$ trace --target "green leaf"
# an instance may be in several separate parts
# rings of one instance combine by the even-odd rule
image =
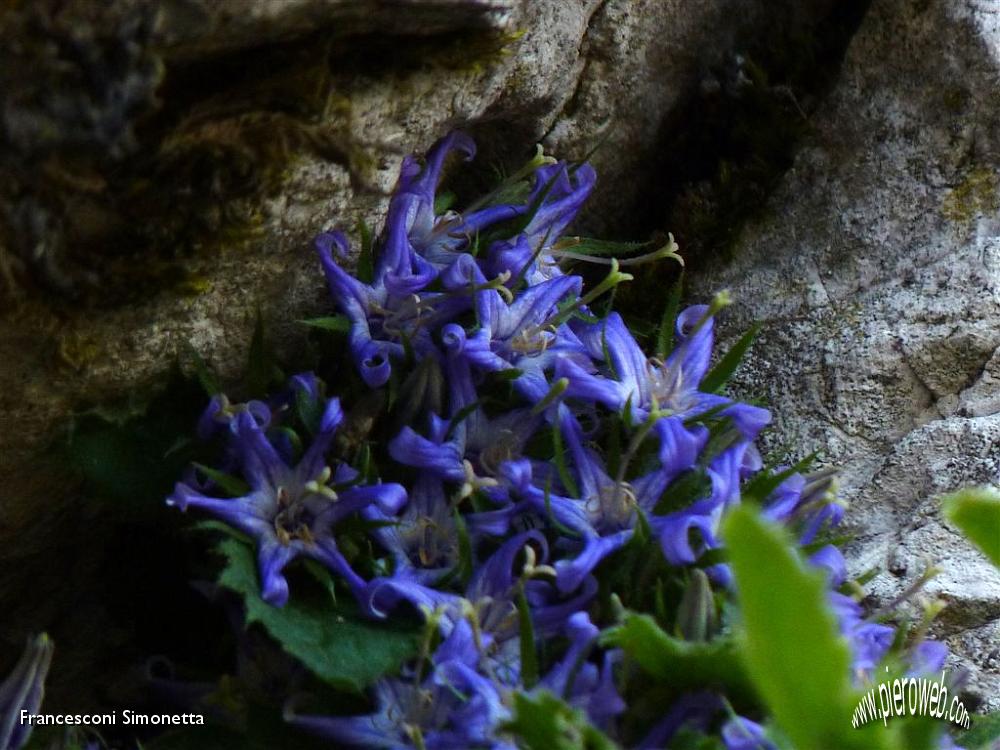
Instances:
[[[1000,712],[996,712],[983,716],[972,716],[972,726],[959,738],[960,744],[969,750],[995,750],[997,743],[1000,739]]]
[[[701,382],[699,390],[709,393],[719,392],[726,384],[742,361],[761,328],[760,324],[754,324],[736,343],[709,372]]]
[[[438,191],[434,198],[434,214],[439,215],[444,213],[451,208],[455,204],[457,197],[453,191],[444,190]]]
[[[360,281],[366,284],[370,284],[374,278],[374,267],[375,263],[374,252],[374,239],[372,231],[364,221],[359,220],[357,225],[360,238],[360,248],[355,273],[356,278]]]
[[[559,247],[577,254],[598,257],[623,257],[654,248],[654,243],[650,241],[642,242],[628,242],[605,240],[583,237],[576,237],[572,238],[565,238]]]
[[[658,332],[655,351],[658,358],[665,359],[672,351],[675,343],[674,338],[674,329],[679,310],[683,289],[684,275],[682,271],[671,288],[667,298],[667,303],[662,316]]]
[[[257,397],[264,396],[273,382],[281,379],[281,373],[266,342],[264,321],[259,309],[256,318],[254,330],[250,344],[245,372],[245,383],[250,394]]]
[[[530,694],[519,693],[514,696],[514,718],[503,729],[516,735],[520,741],[519,745],[529,750],[616,750],[616,745],[598,729],[589,724],[582,714],[548,691],[541,691]]]
[[[250,492],[250,487],[246,482],[239,478],[211,468],[199,463],[192,464],[204,475],[231,497],[240,497],[246,495]]]
[[[531,613],[523,585],[518,588],[517,604],[519,621],[521,668],[522,681],[525,687],[530,689],[537,683],[539,675],[539,669],[535,636]]]
[[[55,457],[83,476],[89,493],[118,502],[130,512],[164,508],[163,501],[193,456],[193,444],[188,439],[204,402],[204,396],[199,386],[192,380],[182,380],[176,372],[174,381],[144,407],[123,418],[109,419],[98,414],[87,414],[77,418],[67,441]]]
[[[327,331],[343,334],[348,333],[350,329],[350,321],[345,315],[336,315],[298,320],[300,324]]]
[[[210,397],[221,392],[221,387],[220,380],[217,373],[206,361],[190,342],[184,342],[183,348],[187,355],[192,360],[197,380],[204,390]]]
[[[746,482],[741,490],[741,497],[760,504],[766,501],[777,488],[785,481],[796,474],[805,474],[817,458],[817,453],[813,453],[789,467],[777,471],[772,468],[766,468],[756,474]]]
[[[661,629],[650,615],[630,612],[626,614],[623,624],[605,631],[601,638],[603,645],[620,647],[642,670],[678,693],[708,688],[725,690],[730,697],[742,700],[753,700],[755,692],[749,677],[738,656],[736,644],[731,639],[719,638],[706,642],[691,642],[672,637]]]
[[[854,702],[849,681],[851,660],[846,641],[841,637],[828,603],[824,576],[818,571],[807,569],[795,553],[785,531],[765,521],[748,505],[733,508],[722,527],[743,618],[741,652],[748,674],[778,723],[798,750],[871,750],[885,746],[888,736],[876,722],[856,731],[850,724]]]
[[[1000,492],[995,488],[984,487],[965,489],[945,497],[943,501],[943,511],[947,519],[953,523],[977,546],[982,550],[995,566],[1000,567]]]
[[[318,677],[340,689],[360,691],[384,674],[395,672],[404,661],[415,656],[418,650],[419,631],[368,621],[348,602],[335,602],[329,592],[305,601],[295,595],[284,608],[277,608],[265,603],[259,596],[260,589],[253,552],[250,547],[231,537],[219,542],[218,549],[227,561],[218,580],[219,584],[241,595],[245,603],[247,624],[258,623],[291,655],[297,658]]]

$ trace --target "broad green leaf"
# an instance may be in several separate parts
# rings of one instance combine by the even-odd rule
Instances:
[[[851,659],[846,642],[840,635],[827,601],[825,582],[821,572],[808,570],[793,550],[786,532],[764,520],[750,507],[743,505],[732,510],[722,526],[742,613],[741,654],[750,678],[780,726],[799,750],[870,750],[887,746],[888,733],[874,723],[857,730],[850,726],[855,700],[849,682]]]
[[[548,691],[541,691],[531,694],[519,693],[514,696],[514,719],[503,728],[518,737],[520,746],[529,750],[616,750],[616,745],[598,729],[592,726],[582,714]]]
[[[121,502],[122,506],[135,511],[164,508],[163,501],[192,457],[193,445],[189,438],[205,399],[200,387],[192,380],[182,380],[177,373],[173,382],[141,409],[124,418],[111,420],[96,414],[88,414],[78,418],[64,447],[65,455],[60,457],[67,465],[82,474],[89,492],[101,497]]]
[[[754,324],[734,345],[709,372],[700,383],[699,390],[708,393],[714,393],[719,391],[724,387],[744,358],[760,329],[760,324]]]
[[[961,530],[996,566],[1000,567],[1000,492],[995,488],[983,487],[962,490],[944,498],[943,509],[945,516]]]
[[[602,644],[619,647],[645,672],[679,693],[709,688],[723,689],[730,697],[742,700],[753,700],[754,689],[737,652],[736,644],[730,639],[720,638],[707,642],[691,642],[672,637],[661,629],[650,615],[629,612],[625,617],[623,624],[610,629],[602,635]]]
[[[245,603],[247,624],[258,623],[291,655],[297,658],[316,675],[336,688],[360,691],[382,675],[396,671],[403,662],[417,654],[420,632],[375,622],[361,616],[353,605],[342,601],[335,603],[332,596],[319,597],[304,601],[294,595],[285,607],[277,608],[265,603],[259,596],[259,585],[253,550],[233,537],[221,540],[218,548],[227,561],[219,579],[219,584],[241,595]]]
[[[984,716],[973,716],[971,728],[958,738],[959,743],[968,750],[993,750],[1000,745],[1000,712],[995,712]]]
[[[339,333],[347,333],[350,329],[350,320],[344,315],[329,316],[298,320],[300,324],[327,331]]]

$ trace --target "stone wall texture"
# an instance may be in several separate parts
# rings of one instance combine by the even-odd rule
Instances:
[[[737,300],[727,320],[731,336],[760,320],[765,328],[737,382],[742,393],[765,396],[777,418],[771,448],[790,451],[797,458],[818,450],[821,465],[842,466],[841,493],[851,503],[847,519],[855,538],[850,549],[851,572],[879,571],[868,587],[874,606],[886,604],[907,590],[930,565],[941,570],[913,600],[939,598],[948,604],[936,627],[971,673],[970,686],[993,711],[1000,705],[1000,573],[940,518],[939,495],[967,485],[1000,482],[1000,166],[1000,9],[992,2],[920,2],[875,0],[847,53],[839,82],[811,122],[813,130],[760,220],[745,228],[731,263],[707,271],[695,283],[701,295],[728,286]]]
[[[632,206],[656,204],[642,189],[658,183],[650,165],[663,164],[664,129],[697,97],[709,71],[779,26],[808,31],[837,4],[831,0],[382,0],[369,4],[348,0],[170,0],[149,17],[148,46],[166,80],[207,61],[288,55],[301,40],[323,40],[325,103],[299,131],[334,148],[298,151],[283,168],[280,187],[251,204],[254,231],[225,251],[195,253],[182,262],[192,284],[150,292],[125,304],[101,304],[101,264],[78,273],[91,288],[86,301],[7,288],[0,303],[0,564],[10,571],[59,541],[30,530],[45,518],[66,531],[72,496],[57,476],[39,472],[33,457],[64,430],[69,415],[155,387],[188,343],[228,377],[242,366],[257,309],[274,324],[273,336],[287,352],[301,346],[306,333],[292,321],[329,311],[309,240],[321,229],[378,221],[404,154],[421,151],[449,128],[466,128],[481,144],[480,164],[528,155],[536,142],[562,158],[591,156],[601,181],[582,223],[593,234],[627,225]],[[765,326],[734,386],[740,393],[765,397],[777,415],[770,448],[797,457],[819,450],[821,465],[842,466],[842,491],[850,506],[852,572],[879,571],[870,586],[873,607],[898,598],[932,564],[942,571],[909,601],[937,597],[950,605],[935,627],[954,650],[953,666],[965,666],[981,708],[1000,708],[1000,574],[939,518],[938,495],[967,484],[1000,481],[1000,46],[1000,9],[993,0],[872,0],[834,87],[809,118],[809,135],[760,216],[744,227],[730,260],[703,260],[691,283],[695,298],[728,286],[737,302],[727,313],[722,337],[732,340],[756,320]],[[77,34],[120,26],[138,39],[128,19],[149,9],[134,1],[50,3]],[[27,154],[14,169],[23,187],[19,206],[43,201],[38,184],[70,186],[84,203],[100,190]],[[45,245],[25,229],[7,236],[0,251],[0,281],[49,263]],[[10,141],[40,113],[0,93],[0,135]],[[12,644],[58,601],[22,607],[0,627],[0,637]],[[87,605],[74,616],[96,629],[107,615]],[[64,247],[79,242],[71,221],[56,217]],[[129,160],[142,155],[124,147],[126,127],[115,141]],[[89,557],[74,566],[85,590]],[[18,19],[0,10],[0,35]],[[133,263],[149,263],[138,248]]]

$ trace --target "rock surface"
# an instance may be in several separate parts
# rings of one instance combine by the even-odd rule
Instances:
[[[771,447],[799,457],[819,450],[822,465],[843,466],[842,491],[851,504],[847,518],[856,536],[849,562],[855,574],[874,568],[880,572],[868,586],[877,607],[903,593],[931,563],[942,569],[921,594],[949,604],[935,628],[958,655],[949,666],[970,669],[970,694],[982,702],[978,709],[1000,709],[1000,659],[996,636],[1000,621],[1000,573],[940,518],[938,496],[965,485],[1000,482],[1000,122],[1000,13],[991,1],[875,0],[850,46],[838,85],[813,119],[811,135],[760,219],[745,228],[731,262],[702,275],[695,285],[702,296],[728,286],[737,301],[727,318],[730,339],[759,319],[765,328],[737,382],[739,392],[765,396],[777,416]]]
[[[322,228],[379,222],[403,154],[422,151],[451,127],[467,128],[481,143],[480,170],[528,156],[539,140],[560,157],[580,158],[604,141],[592,160],[602,180],[583,223],[594,233],[625,224],[662,125],[739,38],[752,38],[784,23],[809,24],[830,9],[833,0],[708,0],[696,3],[654,0],[487,0],[377,3],[395,22],[373,26],[370,16],[345,34],[343,10],[359,4],[332,0],[240,0],[239,4],[176,0],[152,20],[139,0],[95,6],[90,0],[30,4],[42,20],[16,18],[17,9],[0,10],[0,29],[19,41],[5,47],[42,84],[4,100],[0,142],[44,122],[52,159],[29,137],[20,151],[0,149],[0,172],[12,169],[17,181],[13,195],[0,194],[15,210],[0,214],[0,505],[0,607],[10,614],[0,627],[0,640],[11,654],[29,631],[46,626],[63,649],[63,686],[53,685],[49,700],[85,701],[78,687],[92,674],[113,675],[126,660],[132,613],[110,613],[92,593],[110,568],[142,564],[145,543],[127,539],[132,562],[109,562],[117,517],[92,513],[59,471],[32,461],[81,409],[148,392],[163,381],[178,352],[189,343],[227,378],[242,369],[258,306],[285,353],[302,347],[306,333],[293,321],[330,310],[309,241]],[[128,273],[158,267],[183,270],[184,281],[159,288],[114,282],[111,267]],[[21,293],[8,280],[34,267],[55,293]],[[148,192],[159,211],[116,214],[123,204]],[[150,239],[176,231],[192,235],[185,248],[154,247]],[[234,239],[219,230],[234,205],[245,230]],[[322,92],[317,100],[298,102],[292,93],[300,78]],[[58,268],[58,247],[75,259],[75,282]],[[188,180],[177,190],[155,190],[165,171]],[[284,158],[271,175],[255,172],[255,160]],[[23,30],[57,36],[61,43],[33,45]],[[458,21],[437,11],[459,5],[469,10]],[[96,85],[59,88],[65,74]],[[69,112],[76,128],[68,138],[58,127]],[[227,21],[217,13],[222,6],[244,10]],[[494,34],[468,34],[469,26],[494,28]],[[255,74],[281,75],[258,86]],[[157,87],[157,59],[166,73]],[[117,185],[124,172],[133,183]],[[261,189],[241,190],[251,180]]]
[[[327,308],[309,243],[317,231],[335,224],[351,229],[362,218],[373,224],[384,209],[403,154],[421,151],[449,128],[465,127],[480,139],[482,164],[528,152],[539,140],[561,157],[581,157],[604,139],[605,146],[592,157],[602,182],[589,210],[588,227],[600,232],[614,218],[619,224],[640,183],[637,178],[665,116],[696,87],[706,67],[727,52],[738,35],[754,35],[775,12],[771,4],[715,0],[694,5],[657,1],[565,3],[554,1],[517,3],[511,13],[487,16],[504,24],[508,35],[487,51],[465,50],[463,37],[436,38],[414,49],[376,34],[338,40],[332,52],[329,75],[336,101],[326,107],[329,130],[364,151],[363,165],[297,152],[286,167],[280,190],[251,206],[256,231],[234,251],[196,254],[183,262],[191,284],[115,306],[60,304],[28,296],[0,316],[0,454],[0,476],[11,472],[51,437],[68,415],[82,406],[118,398],[157,381],[187,341],[227,375],[243,362],[252,319],[259,304],[268,320],[291,321]],[[248,3],[247,17],[270,14],[275,8],[328,7],[334,20],[343,3],[261,3]],[[191,38],[188,22],[179,15],[159,18],[156,33],[165,39]],[[268,33],[279,39],[300,30],[300,14],[288,13],[273,18]],[[822,15],[830,0],[795,3],[797,23]],[[276,338],[293,348],[304,337],[300,326],[280,322]],[[507,8],[500,1],[467,3],[470,8]],[[149,262],[140,247],[129,262],[139,266]],[[323,19],[311,14],[309,29],[323,28]],[[89,267],[87,275],[101,278],[101,267]],[[78,238],[69,235],[63,243],[72,246]]]

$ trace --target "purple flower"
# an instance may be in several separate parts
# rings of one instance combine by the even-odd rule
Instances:
[[[583,711],[597,727],[603,729],[609,726],[612,720],[626,710],[626,706],[614,683],[614,670],[621,657],[621,651],[607,651],[602,656],[600,666],[587,660],[587,655],[596,645],[599,632],[585,612],[577,612],[567,619],[563,633],[569,639],[569,645],[564,655],[539,681],[538,689],[545,689],[564,698],[570,705]]]
[[[850,597],[831,591],[828,596],[838,621],[841,632],[848,640],[852,653],[852,666],[855,672],[866,672],[875,668],[889,650],[895,636],[895,629],[889,626],[868,622],[862,619],[862,608]]]
[[[285,718],[292,724],[324,737],[358,748],[465,750],[482,748],[492,750],[515,750],[513,745],[494,736],[498,726],[509,718],[509,711],[503,703],[500,688],[478,670],[479,654],[474,633],[468,622],[462,621],[451,632],[433,654],[430,672],[422,679],[417,672],[380,680],[373,688],[376,709],[374,713],[361,716],[335,717],[297,714],[292,703],[286,707]]]
[[[924,676],[938,674],[943,667],[948,654],[948,649],[946,645],[938,641],[924,640],[913,647],[908,654],[910,666],[908,676]]]
[[[631,537],[638,513],[651,515],[663,492],[677,476],[693,466],[707,439],[707,431],[699,426],[689,431],[678,418],[659,419],[651,429],[659,439],[658,466],[643,476],[626,481],[625,474],[611,478],[598,454],[584,445],[584,434],[579,422],[564,404],[559,406],[559,426],[569,451],[579,494],[575,499],[538,488],[532,480],[533,473],[527,465],[509,473],[509,479],[518,494],[530,503],[538,515],[552,518],[556,526],[568,529],[579,535],[579,542],[565,546],[579,549],[574,559],[562,559],[556,565],[558,586],[565,591],[574,590],[602,559],[621,547]],[[651,518],[655,530],[667,520]]]
[[[549,549],[544,537],[538,531],[527,531],[515,535],[507,540],[488,558],[476,567],[462,596],[426,586],[405,573],[372,580],[369,585],[368,610],[376,616],[384,617],[405,602],[416,608],[437,612],[442,632],[447,634],[461,621],[474,611],[478,628],[486,643],[499,645],[518,637],[517,596],[521,585],[529,603],[536,631],[545,637],[559,630],[569,616],[585,607],[596,592],[596,582],[591,578],[582,582],[578,590],[565,598],[551,582],[556,572],[548,565]]]
[[[270,422],[270,413],[261,409],[236,413],[230,424],[229,440],[242,479],[248,486],[248,491],[239,497],[216,497],[189,483],[178,483],[167,503],[185,510],[190,506],[204,510],[254,539],[258,545],[258,562],[262,585],[262,599],[276,606],[283,606],[288,597],[288,584],[282,573],[286,565],[299,555],[315,559],[346,579],[353,591],[361,593],[367,584],[352,569],[338,549],[332,532],[336,524],[353,513],[374,504],[387,514],[395,514],[406,501],[406,491],[399,484],[358,485],[356,472],[346,465],[328,466],[325,457],[343,415],[338,398],[319,403],[321,414],[316,435],[295,466],[282,453],[289,447],[266,434],[265,428]]]
[[[532,190],[527,202],[526,212],[535,211],[521,233],[512,239],[494,242],[489,249],[488,266],[493,274],[509,273],[515,278],[523,276],[530,287],[563,274],[550,250],[576,216],[593,189],[597,174],[589,164],[571,166],[562,161],[535,169]]]
[[[776,746],[765,737],[763,727],[755,722],[740,716],[735,716],[724,724],[721,734],[726,750],[776,750]]]
[[[439,269],[450,265],[455,254],[467,249],[478,233],[498,223],[523,215],[528,207],[521,205],[490,205],[462,214],[452,211],[439,215],[434,214],[436,193],[445,161],[451,151],[459,151],[468,162],[474,158],[476,150],[474,142],[466,135],[456,131],[437,141],[428,152],[422,169],[414,157],[409,156],[404,159],[399,178],[390,207],[389,234],[386,244],[393,255],[391,261],[398,268],[403,268],[409,257],[417,256]]]
[[[580,327],[577,333],[593,360],[604,364],[599,372],[590,372],[572,360],[559,360],[554,376],[568,378],[567,396],[596,401],[613,410],[622,411],[628,406],[633,422],[643,422],[653,410],[687,419],[715,410],[722,416],[729,417],[746,440],[753,440],[770,420],[770,413],[762,408],[736,402],[716,394],[703,392],[698,389],[709,368],[713,336],[709,306],[692,306],[678,316],[676,327],[680,342],[664,363],[648,360],[618,314],[612,313],[598,323]]]
[[[522,395],[537,401],[547,393],[548,386],[543,373],[551,368],[558,358],[571,357],[587,362],[586,353],[568,326],[552,324],[560,301],[579,298],[583,280],[576,276],[563,276],[525,288],[508,303],[496,289],[484,289],[476,293],[475,306],[479,328],[470,338],[460,326],[451,324],[442,332],[449,352],[464,359],[476,368],[488,371],[520,370],[522,374],[514,381]]]
[[[336,231],[319,235],[315,242],[332,297],[350,324],[348,339],[352,355],[361,376],[370,387],[378,387],[387,383],[391,370],[391,359],[402,357],[405,350],[404,341],[423,353],[430,345],[430,331],[437,319],[469,306],[469,302],[459,298],[445,299],[439,294],[417,295],[417,291],[431,282],[436,274],[432,268],[416,261],[410,262],[411,274],[403,276],[399,270],[404,260],[379,263],[373,283],[365,284],[339,266],[333,255],[347,257],[349,244],[343,233]],[[415,264],[419,271],[411,271]]]
[[[21,722],[21,711],[26,711],[29,715],[37,713],[41,705],[44,693],[44,682],[50,666],[53,650],[53,644],[47,635],[43,634],[29,640],[28,645],[13,670],[0,686],[0,750],[18,750],[26,744],[31,734],[32,726]]]
[[[724,509],[739,501],[740,471],[748,443],[738,443],[724,451],[711,461],[706,471],[711,483],[712,490],[708,498],[698,500],[684,509],[650,519],[651,526],[658,535],[666,558],[671,564],[693,564],[703,552],[719,546],[715,535]],[[692,539],[691,531],[697,531],[699,539]]]

